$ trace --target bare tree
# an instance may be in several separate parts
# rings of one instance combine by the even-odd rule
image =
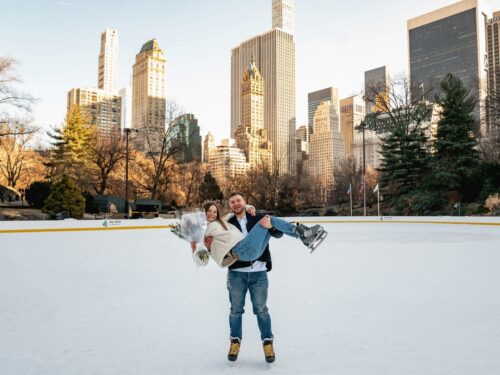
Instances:
[[[186,207],[190,207],[195,204],[199,201],[199,190],[207,167],[198,161],[193,162],[181,165],[180,171],[182,175],[181,184],[185,195],[184,206]]]
[[[161,189],[160,184],[165,182],[165,171],[166,167],[184,147],[182,143],[177,141],[178,137],[178,130],[174,124],[177,117],[181,114],[182,110],[175,101],[167,101],[166,106],[165,115],[161,126],[151,125],[152,119],[151,115],[143,119],[144,126],[140,129],[140,133],[137,138],[141,140],[139,148],[143,147],[145,155],[151,162],[151,176],[147,190],[150,192],[151,199],[156,199],[158,195],[158,191]]]
[[[8,57],[0,57],[0,108],[9,107],[26,112],[30,112],[32,109],[32,105],[36,100],[29,94],[19,91],[16,86],[21,82],[20,78],[15,72],[15,67],[18,63],[15,59]],[[0,111],[0,116],[3,118],[7,117],[7,112]],[[0,133],[0,136],[10,135],[10,133]],[[29,132],[29,129],[25,130]]]
[[[28,146],[32,138],[33,130],[29,131],[25,129],[33,129],[29,126],[21,122],[16,122],[9,124],[3,123],[5,124],[0,125],[0,132],[5,135],[0,138],[0,172],[4,177],[8,186],[15,187],[18,181],[27,170],[28,168],[30,153]]]
[[[125,145],[119,133],[117,132],[108,137],[104,137],[98,132],[96,132],[90,148],[90,160],[91,162],[97,170],[97,176],[93,188],[97,194],[105,194],[109,187],[109,183],[110,175],[118,169],[122,161],[124,161],[126,157]]]

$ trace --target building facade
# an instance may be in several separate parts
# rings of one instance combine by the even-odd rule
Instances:
[[[382,66],[364,72],[365,86],[365,112],[367,114],[379,111],[387,111],[388,108],[383,108],[390,104],[389,94],[390,96],[390,79],[388,70],[386,66]]]
[[[201,161],[202,153],[202,146],[201,142],[200,129],[198,125],[198,121],[193,114],[185,114],[175,118],[169,126],[169,146],[175,149],[174,158],[181,163],[185,163],[195,161]]]
[[[227,139],[222,141],[221,145],[217,146],[210,154],[209,169],[212,175],[216,180],[219,186],[224,187],[227,185],[228,181],[238,176],[246,174],[250,169],[250,164],[247,162],[246,157],[243,151],[234,145],[234,140],[230,139]]]
[[[487,21],[492,17],[487,0],[463,0],[456,3],[409,20],[407,21],[409,46],[409,65],[411,88],[413,96],[425,94],[426,98],[433,99],[435,95],[439,94],[439,84],[449,72],[460,78],[466,87],[478,102],[474,114],[475,118],[481,122],[481,130],[485,131],[484,112],[487,83],[488,55],[486,40]]]
[[[353,152],[354,136],[357,131],[355,128],[362,122],[366,114],[365,111],[365,103],[362,97],[358,96],[351,96],[340,101],[340,113],[341,125],[340,127],[344,142],[344,158],[353,157]]]
[[[89,113],[91,117],[91,124],[95,125],[101,136],[105,138],[114,137],[118,136],[120,132],[121,122],[121,97],[106,91],[94,88],[72,88],[67,95],[67,108],[68,112],[73,105],[77,105]]]
[[[203,162],[205,163],[209,163],[211,154],[212,154],[215,149],[215,139],[213,135],[212,135],[209,131],[205,137],[203,145]]]
[[[333,189],[335,169],[339,168],[340,163],[344,156],[344,142],[340,130],[339,115],[335,106],[329,101],[324,101],[318,106],[313,119],[313,132],[310,137],[309,152],[309,157],[306,163],[311,176],[317,179],[326,195],[322,198],[327,199],[327,193]]]
[[[290,34],[294,34],[295,23],[294,0],[272,0],[272,29],[279,29]]]
[[[293,16],[293,8],[288,6],[294,2],[288,1],[274,1],[273,5],[274,27],[271,31],[254,37],[242,43],[231,51],[231,137],[242,123],[241,90],[240,86],[243,72],[251,63],[253,56],[264,81],[264,128],[272,145],[273,163],[278,165],[281,173],[295,173],[295,157],[294,153],[296,120],[295,109],[295,42],[293,34],[284,30],[290,31],[290,22],[282,18]]]
[[[317,109],[322,102],[326,101],[330,101],[339,114],[339,102],[338,89],[333,87],[329,87],[324,89],[308,93],[308,115],[309,137],[313,132],[313,119]]]
[[[118,34],[116,30],[106,28],[108,29],[101,33],[101,39],[100,52],[98,58],[98,88],[105,91],[115,93],[117,89],[116,82],[118,54]]]
[[[136,146],[139,150],[151,152],[158,152],[162,142],[165,131],[166,121],[166,59],[156,39],[152,39],[143,45],[140,51],[136,56],[135,64],[133,66],[132,91],[132,128],[139,130],[139,132],[135,139]]]
[[[272,161],[272,146],[267,136],[267,131],[264,127],[264,82],[253,58],[250,67],[243,72],[241,87],[241,98],[242,122],[234,134],[236,144],[245,154],[248,162],[252,168],[257,168],[263,165],[269,165]]]

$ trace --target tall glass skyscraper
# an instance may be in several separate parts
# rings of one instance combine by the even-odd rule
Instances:
[[[293,31],[293,1],[289,0],[272,1],[273,11],[273,30],[254,37],[243,42],[231,50],[231,138],[242,122],[241,93],[241,81],[243,72],[250,66],[253,57],[255,59],[255,63],[261,74],[264,81],[264,127],[267,131],[268,138],[272,144],[273,164],[279,167],[281,174],[290,173],[295,174],[295,131],[296,127],[295,100],[295,43]]]
[[[487,53],[485,33],[487,22],[491,15],[488,3],[484,0],[464,0],[459,2],[412,19],[408,20],[409,62],[411,89],[414,95],[420,95],[426,92],[426,99],[433,100],[435,95],[439,95],[439,84],[448,72],[460,78],[464,84],[477,99],[478,103],[475,113],[477,119],[483,118],[483,102],[486,96],[487,78]]]

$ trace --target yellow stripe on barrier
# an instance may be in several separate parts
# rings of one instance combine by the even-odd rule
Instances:
[[[397,223],[424,224],[440,224],[463,225],[473,225],[496,226],[500,226],[500,222],[496,223],[492,222],[463,222],[441,221],[403,221],[381,220],[368,220],[364,221],[356,220],[357,221],[351,220],[352,221],[343,220],[333,221],[335,220],[325,221],[303,221],[301,220],[296,222],[307,224],[314,224],[329,223],[327,224],[336,223],[390,223],[388,224]]]
[[[175,227],[172,225],[166,225],[162,226],[126,226],[106,227],[98,228],[94,227],[84,228],[62,228],[24,229],[0,230],[0,234],[17,233],[34,233],[57,232],[68,232],[91,231],[99,231],[122,230],[129,230],[152,229],[170,229]]]
[[[161,226],[127,226],[105,227],[99,228],[95,227],[83,228],[55,228],[21,229],[14,229],[0,230],[0,234],[31,233],[70,232],[93,231],[131,230],[152,229],[170,229],[174,228],[174,225],[163,225]],[[391,224],[424,224],[459,225],[490,226],[500,226],[500,222],[464,222],[442,221],[402,221],[380,220],[368,220],[364,221],[358,220],[331,220],[319,221],[299,220],[298,222],[306,224],[342,224],[357,223],[355,224],[364,223],[377,223],[382,224],[386,223]]]

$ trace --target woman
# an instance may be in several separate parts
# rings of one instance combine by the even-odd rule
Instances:
[[[220,267],[225,267],[229,266],[238,260],[249,261],[255,260],[261,256],[270,239],[270,234],[268,229],[274,228],[292,237],[301,239],[304,244],[313,251],[324,239],[327,234],[321,226],[317,225],[311,228],[301,224],[295,225],[279,218],[267,215],[259,221],[259,225],[255,225],[246,237],[234,226],[221,218],[220,211],[216,203],[210,202],[204,206],[205,213],[209,224],[205,233],[204,243],[207,248],[211,252],[211,256]]]

